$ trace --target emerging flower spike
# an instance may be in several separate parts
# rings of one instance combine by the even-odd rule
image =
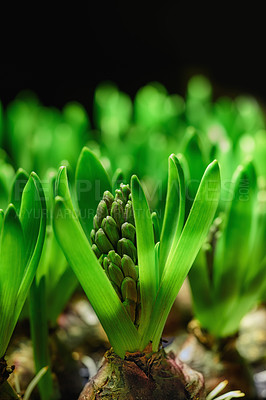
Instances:
[[[99,203],[96,213],[93,220],[93,228],[90,236],[92,244],[92,248],[100,263],[104,269],[107,276],[111,282],[118,296],[122,302],[134,324],[138,327],[140,318],[140,297],[138,273],[136,239],[136,230],[132,204],[131,191],[129,186],[122,183],[119,189],[116,189],[114,197],[110,191],[104,191],[103,198]]]
[[[206,236],[214,216],[218,203],[220,187],[219,167],[216,161],[210,164],[203,175],[198,191],[188,216],[185,221],[185,185],[183,168],[176,156],[171,154],[168,161],[169,175],[166,202],[161,234],[157,234],[158,241],[155,245],[153,220],[145,193],[137,176],[132,176],[130,186],[123,184],[119,186],[114,181],[114,192],[109,178],[101,163],[89,149],[84,148],[79,159],[76,172],[76,184],[78,208],[78,215],[72,202],[65,168],[60,168],[56,183],[56,195],[54,213],[54,228],[56,236],[68,261],[78,278],[105,330],[115,353],[123,359],[126,353],[142,352],[151,343],[152,351],[157,352],[160,347],[162,333],[168,315],[178,292]]]

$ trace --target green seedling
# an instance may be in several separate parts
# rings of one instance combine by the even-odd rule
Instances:
[[[51,362],[49,340],[49,328],[55,328],[57,325],[57,319],[76,288],[78,283],[76,278],[72,270],[69,266],[58,244],[53,232],[52,225],[52,220],[55,174],[53,171],[49,171],[43,185],[47,201],[47,221],[46,232],[42,255],[39,264],[30,292],[26,309],[23,316],[24,318],[28,316],[30,320],[31,332],[31,336],[34,352],[35,367],[37,371],[48,365],[50,368],[42,380],[38,383],[40,394],[42,400],[49,400],[58,398],[58,391],[53,381],[51,373]]]
[[[44,180],[42,187],[46,193],[46,197],[48,201],[46,212],[48,213],[45,238],[42,253],[37,271],[32,283],[29,295],[20,314],[20,319],[30,318],[31,337],[33,346],[36,371],[38,371],[47,365],[51,367],[51,363],[49,351],[48,329],[48,325],[55,326],[56,320],[77,284],[75,277],[59,247],[53,234],[51,227],[51,222],[53,198],[52,182],[48,180]],[[23,169],[19,169],[16,174],[11,187],[9,195],[9,202],[13,204],[18,212],[20,211],[23,192],[29,178],[28,174]],[[49,399],[56,398],[56,392],[53,383],[50,367],[45,376],[38,384],[40,393],[41,399]],[[64,274],[70,275],[69,279],[60,280]],[[54,268],[56,263],[58,268]],[[61,286],[67,285],[66,288]]]
[[[207,241],[201,250],[189,275],[194,303],[195,314],[202,327],[218,339],[234,335],[238,330],[241,318],[261,300],[265,292],[266,283],[265,278],[266,259],[265,254],[266,224],[265,201],[259,201],[257,178],[253,163],[249,162],[243,166],[239,166],[234,175],[230,190],[231,199],[227,203],[227,209],[222,215],[215,219]]]
[[[46,219],[46,209],[43,191],[39,178],[35,173],[32,172],[22,192],[21,205],[19,210],[13,204],[9,204],[5,212],[0,209],[0,307],[1,311],[0,322],[0,397],[12,392],[6,379],[11,371],[6,365],[4,358],[8,345],[24,304],[36,272],[41,253],[45,235]]]
[[[151,342],[153,352],[157,352],[160,346],[162,333],[169,312],[179,290],[203,242],[215,213],[218,202],[220,185],[219,168],[216,161],[209,165],[205,172],[189,215],[184,225],[185,199],[183,170],[177,158],[173,154],[169,159],[169,168],[168,191],[165,214],[160,242],[155,243],[153,225],[148,203],[139,180],[135,175],[131,179],[131,185],[122,185],[114,197],[108,176],[98,160],[86,147],[81,154],[76,173],[77,195],[79,206],[79,212],[75,212],[70,195],[65,167],[61,168],[58,175],[54,215],[54,230],[67,259],[75,272],[104,328],[116,354],[122,358],[129,352],[143,351]],[[87,183],[90,189],[86,193],[79,190],[81,181]],[[132,302],[141,310],[138,317],[132,310]],[[116,287],[120,284],[120,297]],[[77,215],[81,215],[81,224]],[[139,295],[135,294],[139,286]],[[127,272],[121,273],[126,268]]]
[[[47,210],[48,212],[46,234],[43,251],[36,275],[36,280],[39,284],[41,280],[45,280],[46,306],[47,318],[49,326],[53,329],[57,324],[57,319],[61,312],[62,312],[74,291],[77,288],[78,282],[63,253],[54,235],[52,224],[54,199],[54,194],[55,182],[57,173],[53,170],[49,170],[46,175],[44,186],[47,202]]]

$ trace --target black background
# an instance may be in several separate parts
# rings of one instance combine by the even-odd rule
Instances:
[[[25,3],[18,5],[10,2],[1,9],[0,84],[0,98],[5,106],[21,89],[30,89],[36,92],[45,105],[61,107],[69,100],[79,100],[90,113],[94,89],[102,80],[112,80],[123,90],[134,96],[138,88],[151,81],[157,80],[166,86],[170,93],[178,93],[184,95],[188,78],[196,73],[202,73],[209,77],[214,87],[214,95],[247,93],[256,96],[262,103],[266,102],[266,75],[264,12],[254,3],[242,4],[221,2],[203,3],[168,1],[159,4],[121,1],[98,2],[63,4],[36,3],[36,6]]]

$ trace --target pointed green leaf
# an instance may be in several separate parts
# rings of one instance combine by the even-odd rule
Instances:
[[[69,209],[73,212],[75,212],[74,209],[71,198],[71,196],[69,188],[67,173],[67,167],[62,165],[59,169],[55,185],[55,196],[63,197]]]
[[[193,306],[195,314],[195,317],[199,319],[201,324],[204,328],[208,328],[209,324],[214,322],[210,317],[210,313],[213,312],[212,291],[208,268],[206,260],[206,251],[203,246],[200,251],[192,267],[189,272],[189,281],[193,298]]]
[[[0,210],[0,235],[1,235],[2,221],[3,223],[4,216],[4,212],[1,208]]]
[[[6,184],[4,179],[5,178],[0,175],[0,207],[4,209],[6,208],[8,201],[8,190],[6,186]]]
[[[160,242],[157,242],[155,245],[155,268],[158,272],[159,270],[159,264],[160,248]]]
[[[9,199],[9,203],[10,203],[14,204],[15,208],[19,214],[22,197],[23,190],[27,183],[29,178],[29,176],[26,171],[21,168],[17,171],[17,172],[13,181],[12,185]]]
[[[139,330],[141,334],[145,331],[150,322],[150,317],[153,303],[155,299],[158,287],[158,272],[155,267],[155,263],[154,236],[151,215],[146,198],[138,178],[134,175],[131,180],[131,186],[132,198],[136,230],[136,234],[138,258],[140,288],[142,309]]]
[[[24,192],[22,198],[21,212],[24,217],[24,226],[22,225],[24,232],[24,236],[26,239],[25,232],[28,232],[29,228],[32,224],[29,215],[32,218],[38,219],[39,228],[37,233],[36,224],[34,228],[38,237],[34,241],[33,235],[28,237],[31,243],[28,246],[28,252],[29,256],[22,281],[18,292],[15,312],[16,320],[18,318],[26,299],[27,295],[36,272],[37,267],[40,259],[44,242],[46,229],[46,205],[45,198],[41,183],[37,175],[33,171],[30,176],[30,178],[34,183],[36,196],[34,204],[31,204],[32,196],[28,195],[28,200],[26,194],[23,200]],[[26,215],[24,208],[27,204],[34,207],[28,210],[28,215]],[[34,221],[34,225],[38,222]]]
[[[35,184],[34,180],[31,176],[25,186],[22,196],[20,211],[20,218],[26,240],[26,259],[28,260],[31,256],[34,250],[37,240],[39,232],[41,215],[42,213],[42,208],[40,200],[38,191]]]
[[[32,344],[34,351],[35,370],[39,371],[43,367],[49,366],[49,369],[42,380],[38,384],[41,400],[48,400],[53,399],[53,381],[50,366],[51,363],[49,351],[49,340],[47,318],[46,295],[46,281],[43,275],[37,285],[36,279],[33,280],[30,290],[29,300],[30,310],[30,328]]]
[[[245,167],[240,166],[237,170],[233,182],[233,190],[232,192],[233,198],[228,208],[226,226],[220,241],[217,245],[216,260],[217,267],[214,272],[214,280],[216,291],[216,295],[229,296],[235,295],[248,272],[248,259],[250,254],[252,242],[251,231],[252,233],[252,225],[254,218],[254,208],[257,195],[257,180],[255,170],[252,163],[248,163]]]
[[[107,190],[111,191],[111,184],[103,166],[97,158],[88,148],[84,147],[78,160],[76,172],[76,186],[77,198],[80,211],[80,219],[84,230],[88,238],[90,238],[90,233],[93,226],[93,217],[96,212],[97,206],[102,197],[103,193]]]
[[[0,277],[1,295],[4,287],[8,288],[10,284],[9,292],[16,292],[17,288],[20,283],[24,270],[24,241],[22,227],[13,204],[10,204],[8,208],[4,217],[3,225],[3,229],[1,239],[1,250],[0,262],[1,266],[0,271]]]
[[[56,236],[67,259],[74,271],[105,330],[112,346],[113,346],[116,353],[123,357],[126,350],[131,351],[137,350],[138,346],[138,334],[136,329],[118,297],[110,282],[92,250],[90,245],[76,215],[68,207],[66,202],[61,198],[57,197],[56,199],[54,215],[54,229]]]
[[[164,266],[170,252],[171,247],[175,248],[179,239],[183,227],[185,211],[185,185],[183,169],[177,157],[173,153],[168,160],[168,185],[165,212],[160,243],[160,278],[162,275]]]
[[[160,341],[162,332],[168,315],[179,290],[183,283],[199,250],[203,243],[212,222],[218,203],[220,191],[220,175],[218,163],[214,160],[207,168],[204,174],[187,220],[176,247],[171,249],[164,271],[150,321],[149,331],[143,341],[143,345],[147,344],[147,341],[152,340],[154,349],[157,349]]]
[[[47,302],[53,305],[48,311],[48,316],[49,320],[52,325],[56,326],[58,317],[63,311],[65,307],[78,285],[78,281],[71,267],[67,264],[63,273],[62,270],[60,276],[57,282],[57,286],[52,289]],[[62,253],[62,258],[63,256],[66,264],[65,256]]]
[[[1,236],[0,251],[0,307],[1,311],[0,326],[0,358],[3,356],[13,331],[12,328],[12,323],[14,319],[14,311],[17,293],[21,281],[25,266],[24,249],[24,240],[22,228],[14,206],[10,204],[6,212],[3,223],[3,228]]]

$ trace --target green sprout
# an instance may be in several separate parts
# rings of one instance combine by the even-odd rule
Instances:
[[[1,311],[0,324],[0,397],[11,391],[6,380],[12,369],[8,368],[4,359],[7,348],[35,275],[41,254],[45,235],[46,219],[46,208],[43,190],[38,176],[32,172],[22,192],[21,204],[19,210],[13,203],[9,204],[6,211],[0,210],[0,307]]]
[[[160,243],[155,243],[152,219],[147,201],[142,187],[137,177],[132,175],[130,187],[126,185],[120,188],[128,193],[127,206],[133,208],[134,221],[124,220],[134,227],[126,226],[127,235],[131,235],[130,231],[136,231],[136,253],[131,239],[117,241],[116,233],[122,234],[117,220],[113,225],[113,217],[103,219],[93,246],[89,235],[93,227],[93,215],[99,211],[97,204],[101,198],[100,206],[107,210],[112,190],[108,176],[99,161],[89,149],[84,148],[79,159],[76,174],[77,195],[79,206],[78,214],[74,209],[70,195],[65,167],[61,168],[58,175],[54,215],[54,231],[67,259],[77,276],[104,328],[115,352],[123,359],[126,352],[142,351],[151,341],[153,351],[158,351],[165,322],[178,292],[204,240],[215,213],[219,196],[220,180],[218,163],[215,161],[209,165],[204,174],[188,218],[184,225],[185,190],[183,170],[176,156],[170,155],[169,162],[168,193]],[[115,264],[113,261],[126,255],[131,259],[134,266],[137,260],[141,311],[138,326],[134,325],[127,307],[124,306],[101,264],[101,255],[98,260],[93,250],[99,241],[104,243],[109,238],[109,243],[113,243],[103,263]],[[110,214],[125,216],[118,198],[114,198],[113,203],[117,211]],[[82,190],[82,184],[87,185],[88,191]],[[81,215],[81,224],[77,215]],[[102,247],[103,251],[107,252],[107,248]]]
[[[54,235],[51,222],[54,193],[54,183],[56,172],[49,170],[46,177],[42,183],[43,190],[45,194],[47,206],[46,233],[42,252],[39,263],[30,291],[20,315],[19,319],[30,319],[31,336],[34,353],[36,372],[48,364],[51,368],[51,361],[49,345],[49,328],[56,327],[57,319],[77,286],[78,282],[71,268],[70,268]],[[3,200],[0,204],[6,204],[8,201],[13,204],[19,213],[21,205],[21,200],[24,188],[29,178],[28,173],[21,168],[16,173],[8,193],[8,189],[3,194]],[[44,378],[38,383],[41,399],[51,399],[57,397],[57,391],[52,378],[51,369],[50,367]],[[2,170],[2,175],[7,181],[6,176],[6,168]]]
[[[63,310],[74,291],[77,288],[78,282],[63,253],[57,241],[53,231],[52,223],[54,199],[54,191],[56,176],[57,174],[55,170],[48,170],[43,185],[47,202],[47,223],[45,240],[42,254],[36,274],[36,280],[39,285],[41,280],[45,280],[45,305],[49,326],[53,328],[57,325],[57,318]]]
[[[72,270],[69,266],[55,237],[52,227],[52,217],[53,207],[55,172],[50,170],[43,182],[43,188],[46,196],[47,206],[47,218],[46,233],[42,253],[37,271],[31,287],[26,309],[24,311],[23,318],[29,317],[30,321],[31,336],[34,353],[35,366],[36,372],[48,364],[49,369],[43,379],[38,383],[41,400],[49,400],[58,398],[58,391],[56,386],[52,379],[51,368],[52,361],[50,356],[49,335],[49,328],[55,328],[57,325],[57,319],[76,288],[78,283],[76,278]],[[18,181],[22,181],[21,173]]]
[[[264,295],[266,287],[265,272],[266,264],[265,251],[266,223],[265,200],[261,202],[258,196],[258,188],[256,172],[252,162],[248,162],[244,166],[239,166],[234,174],[230,190],[231,199],[227,203],[226,211],[220,216],[215,219],[207,240],[196,259],[194,267],[190,271],[189,277],[194,303],[195,315],[202,327],[218,339],[235,334],[238,330],[241,319],[260,301]]]
[[[78,282],[63,253],[55,237],[52,227],[52,221],[54,190],[55,176],[54,171],[48,171],[47,177],[44,185],[44,189],[46,193],[48,214],[46,232],[42,255],[39,264],[31,289],[29,299],[29,311],[31,331],[31,336],[34,352],[35,367],[37,371],[47,365],[51,367],[49,328],[54,329],[57,325],[57,318],[63,310],[77,286]],[[38,384],[41,400],[50,400],[59,398],[58,389],[53,381],[51,372],[52,368],[49,368],[48,372]]]

